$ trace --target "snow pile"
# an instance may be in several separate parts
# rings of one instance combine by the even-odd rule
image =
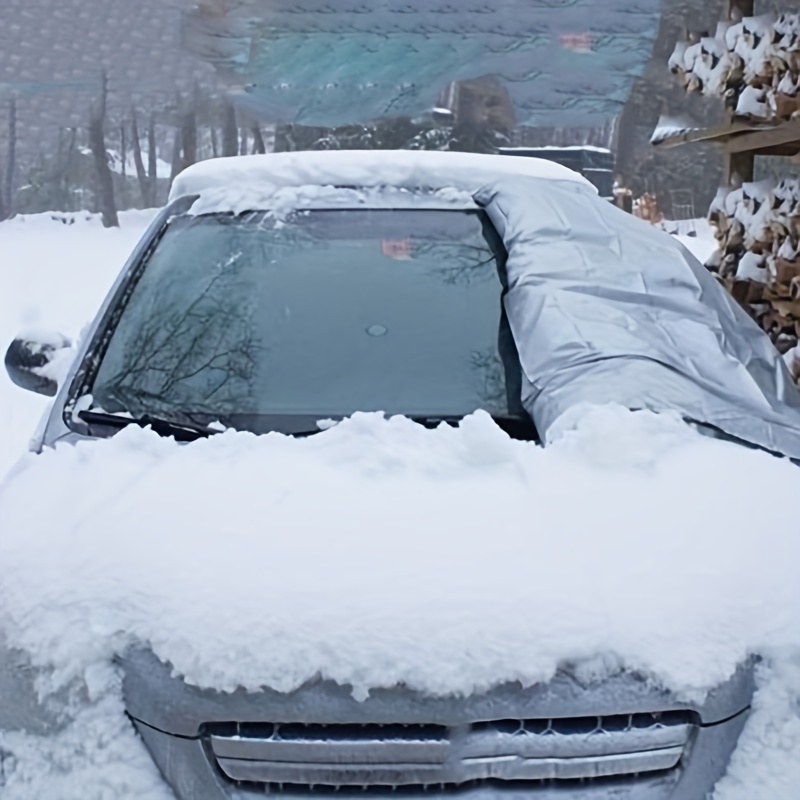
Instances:
[[[731,21],[720,22],[713,37],[700,34],[691,34],[687,40],[679,41],[669,60],[669,66],[688,92],[698,91],[706,95],[724,96],[727,104],[737,116],[753,121],[782,120],[792,119],[800,115],[800,81],[798,69],[800,65],[800,12],[787,12],[782,14],[746,17],[737,22]]]
[[[436,694],[471,693],[505,680],[546,681],[562,662],[592,662],[597,679],[624,663],[692,700],[728,677],[750,652],[766,656],[759,698],[736,763],[716,800],[751,800],[768,764],[773,800],[791,800],[800,779],[800,688],[793,681],[800,666],[800,542],[793,525],[766,525],[757,497],[795,497],[800,489],[800,471],[786,460],[701,436],[670,416],[611,407],[582,410],[558,426],[557,438],[547,449],[510,439],[481,412],[454,428],[424,429],[404,419],[361,413],[307,440],[229,432],[182,447],[141,429],[127,429],[111,440],[84,443],[29,457],[0,493],[0,615],[11,644],[28,652],[35,665],[52,671],[42,690],[86,683],[91,701],[72,724],[79,725],[104,702],[113,711],[90,739],[79,739],[83,753],[119,732],[118,678],[110,667],[114,654],[135,643],[147,643],[192,684],[226,690],[270,686],[287,691],[320,674],[351,686],[356,697],[399,682]],[[2,745],[26,759],[22,745],[6,739]],[[20,777],[18,797],[36,783]],[[139,758],[138,744],[130,736],[131,760]]]
[[[38,328],[61,331],[74,341],[85,324],[90,321],[129,254],[156,211],[127,211],[120,214],[121,229],[104,230],[98,216],[84,212],[68,213],[56,212],[18,217],[0,224],[0,355],[17,334],[27,329]],[[21,390],[11,384],[4,369],[0,365],[0,478],[24,451],[40,416],[49,405],[48,399]]]
[[[717,249],[717,244],[715,236],[715,230],[705,218],[674,220],[664,219],[654,225],[673,236],[685,246],[701,263],[705,263]]]

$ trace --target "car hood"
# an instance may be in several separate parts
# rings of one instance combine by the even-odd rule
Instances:
[[[129,652],[121,661],[126,706],[131,716],[151,727],[177,736],[192,737],[201,735],[204,724],[236,720],[242,723],[272,721],[331,724],[345,723],[425,723],[457,725],[485,719],[567,717],[690,710],[696,712],[702,725],[712,725],[733,717],[749,706],[754,690],[754,660],[742,664],[729,680],[709,692],[702,702],[687,702],[636,673],[621,672],[601,680],[581,680],[578,670],[560,670],[551,681],[525,688],[513,681],[470,696],[433,696],[401,686],[372,690],[366,700],[355,699],[351,687],[328,680],[312,681],[291,692],[279,692],[265,686],[261,691],[216,691],[190,685],[146,648]]]

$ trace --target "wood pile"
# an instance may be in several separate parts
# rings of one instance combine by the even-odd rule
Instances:
[[[688,34],[677,44],[668,65],[687,91],[722,97],[735,118],[753,121],[783,121],[800,117],[800,12],[788,12],[778,15],[765,15],[720,22],[713,37],[707,32]]]
[[[715,230],[718,249],[706,265],[769,335],[800,385],[800,184],[800,179],[786,177],[779,181],[745,182],[719,191],[709,210],[709,220]],[[800,11],[730,19],[719,23],[713,36],[706,32],[683,35],[668,63],[686,90],[723,98],[731,120],[773,127],[800,118]]]
[[[786,360],[796,379],[800,380],[800,261],[800,179],[786,178],[778,182],[766,181],[742,184],[739,188],[720,189],[710,207],[709,220],[715,230],[718,249],[706,264],[769,335]]]
[[[645,193],[633,202],[633,207],[632,211],[633,215],[650,223],[656,225],[663,221],[664,217],[659,208],[657,197],[651,193]]]

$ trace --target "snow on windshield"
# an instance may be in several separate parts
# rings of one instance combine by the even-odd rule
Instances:
[[[225,690],[268,685],[286,691],[319,674],[351,685],[356,696],[400,682],[434,694],[470,693],[510,679],[529,684],[550,678],[560,664],[577,663],[583,677],[601,678],[622,668],[638,670],[690,700],[727,678],[750,652],[764,655],[752,717],[714,800],[791,799],[800,783],[800,539],[789,514],[785,525],[764,521],[763,498],[789,503],[800,492],[800,471],[786,460],[701,436],[671,416],[611,407],[590,409],[574,424],[562,426],[549,449],[510,439],[482,412],[467,418],[460,428],[424,429],[402,418],[359,415],[308,439],[230,432],[182,446],[136,427],[111,438],[27,456],[0,490],[0,620],[9,645],[20,648],[43,673],[38,690],[64,717],[60,734],[1,733],[7,798],[165,798],[170,796],[124,716],[115,656],[131,646],[148,645],[190,683]],[[71,228],[54,223],[50,255],[32,285],[11,287],[29,326],[48,324],[41,311],[54,309],[66,285],[78,292],[85,282],[111,281],[125,233],[87,226],[69,256],[62,255]],[[24,270],[1,273],[0,299]],[[16,224],[0,226],[3,244]],[[65,707],[58,687],[73,689]],[[13,390],[2,385],[4,410]],[[0,442],[10,434],[5,417]],[[63,332],[74,335],[76,319]]]

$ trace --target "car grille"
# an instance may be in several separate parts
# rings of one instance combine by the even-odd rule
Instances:
[[[429,787],[456,788],[477,782],[565,782],[608,779],[666,772],[678,766],[698,724],[693,712],[672,711],[663,713],[553,719],[483,721],[464,726],[376,724],[352,725],[227,723],[207,725],[204,729],[209,752],[219,769],[229,780],[279,789],[286,785],[293,787],[425,788]]]

